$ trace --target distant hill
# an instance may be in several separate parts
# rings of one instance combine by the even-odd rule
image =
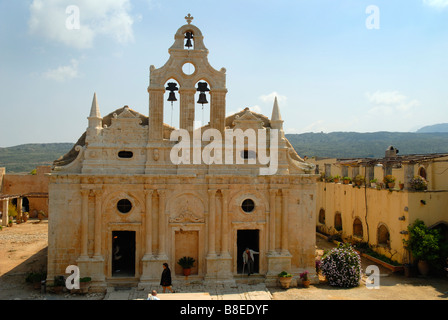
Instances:
[[[399,150],[399,155],[410,154],[448,153],[448,133],[411,133],[389,132],[362,133],[350,132],[334,132],[332,133],[315,133],[293,134],[286,134],[286,136],[301,157],[308,156],[344,158],[381,158],[385,156],[385,150],[391,145],[395,147]]]
[[[386,150],[391,144],[399,150],[399,155],[412,154],[441,153],[448,153],[448,133],[411,133],[389,132],[362,133],[350,132],[334,132],[332,133],[320,133],[286,134],[287,138],[301,157],[308,156],[343,158],[383,158]],[[46,144],[28,144],[5,148],[0,148],[0,167],[6,167],[6,173],[28,173],[39,165],[51,165],[53,161],[65,154],[73,147],[74,143],[50,143]]]
[[[427,133],[444,132],[448,132],[448,123],[440,123],[442,124],[438,124],[426,126],[416,131],[418,133]]]
[[[28,173],[38,166],[41,165],[51,165],[53,161],[57,159],[69,151],[73,147],[74,143],[49,143],[45,144],[26,144],[12,147],[0,148],[0,167],[6,167],[6,173]]]

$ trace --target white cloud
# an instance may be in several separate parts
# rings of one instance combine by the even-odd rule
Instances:
[[[54,80],[59,82],[63,82],[71,79],[79,77],[78,68],[79,63],[76,59],[72,59],[69,65],[63,66],[58,67],[58,68],[50,70],[44,73],[43,76],[48,79]]]
[[[385,115],[390,115],[396,112],[402,113],[402,115],[409,112],[413,110],[413,108],[419,106],[419,103],[416,99],[412,100],[397,91],[393,91],[385,92],[378,91],[372,94],[370,93],[366,93],[367,99],[374,105],[369,111],[370,114]]]
[[[423,3],[426,5],[433,7],[439,8],[443,8],[448,7],[448,0],[423,0]]]
[[[131,5],[129,0],[104,0],[98,1],[80,0],[76,1],[76,7],[79,8],[79,28],[71,29],[66,26],[67,20],[73,21],[74,13],[70,11],[66,12],[66,9],[73,4],[73,0],[33,0],[30,7],[29,29],[31,33],[48,39],[52,41],[60,42],[67,46],[82,49],[92,47],[96,37],[102,35],[108,36],[114,38],[117,42],[122,44],[134,41],[133,30],[134,19],[130,14]]]
[[[287,97],[279,94],[275,91],[271,93],[266,95],[262,95],[259,97],[263,102],[267,103],[271,103],[273,104],[276,96],[279,103],[285,102],[287,101]]]

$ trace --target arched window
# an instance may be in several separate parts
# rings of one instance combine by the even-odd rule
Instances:
[[[180,128],[180,106],[179,101],[180,99],[178,91],[179,91],[179,85],[176,80],[171,79],[166,82],[165,87],[164,102],[165,100],[164,109],[164,117],[163,122],[175,128]]]
[[[424,167],[420,167],[418,171],[418,175],[425,179],[426,181],[427,177],[427,173],[425,168]]]
[[[186,31],[185,34],[185,38],[184,49],[190,50],[194,49],[194,33],[191,31]]]
[[[334,223],[334,227],[337,231],[341,231],[342,229],[342,216],[340,212],[336,212],[335,214]]]
[[[355,218],[354,222],[353,223],[353,234],[354,236],[362,238],[363,236],[363,228],[361,220],[359,218]]]
[[[386,225],[382,224],[378,227],[377,236],[378,234],[378,245],[383,246],[390,247],[390,234]]]
[[[195,109],[195,128],[201,127],[207,125],[210,121],[210,106],[209,102],[211,101],[210,96],[210,87],[208,83],[202,80],[196,84],[197,92],[195,96],[195,100],[196,104]]]
[[[325,211],[322,207],[319,212],[319,223],[324,224],[325,224]]]

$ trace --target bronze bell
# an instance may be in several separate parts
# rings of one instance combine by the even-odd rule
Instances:
[[[198,99],[197,103],[199,103],[203,105],[203,104],[207,104],[208,102],[206,98],[206,94],[203,92],[202,91],[199,95],[199,99]]]
[[[187,39],[185,46],[185,47],[189,48],[193,46],[192,43],[193,36],[192,32],[186,32],[185,37],[185,39]]]
[[[172,102],[177,101],[177,99],[175,94],[172,90],[169,94],[169,96],[167,100],[167,101]]]
[[[169,96],[167,100],[168,101],[172,103],[175,101],[177,101],[176,95],[175,95],[174,91],[178,91],[177,84],[173,82],[169,82],[171,83],[168,83],[168,87],[165,88],[170,91]]]

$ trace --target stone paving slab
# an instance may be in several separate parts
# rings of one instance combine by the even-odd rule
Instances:
[[[213,300],[208,292],[203,292],[205,293],[164,293],[158,294],[158,297],[162,300]],[[149,296],[150,294],[146,295]]]
[[[153,289],[157,291],[158,295],[161,300],[271,300],[273,299],[271,294],[264,284],[260,284],[252,285],[244,284],[224,285],[220,284],[212,285],[201,285],[197,284],[193,286],[189,285],[178,285],[174,287],[175,293],[168,292],[164,293],[160,292],[160,286],[156,286],[143,290],[137,290],[137,288],[130,288],[126,290],[120,289],[116,289],[112,287],[108,288],[104,300],[146,300]]]

